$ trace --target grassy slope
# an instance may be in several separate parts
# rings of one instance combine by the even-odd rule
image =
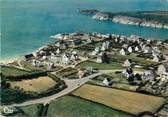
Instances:
[[[108,64],[102,63],[97,63],[89,61],[86,61],[81,63],[77,66],[79,66],[84,68],[87,67],[91,67],[103,70],[107,70],[116,69],[121,69],[124,68],[120,65],[122,64],[114,63],[112,62]]]
[[[26,115],[24,116],[33,117],[38,117],[38,116],[40,109],[40,104],[36,104],[36,105],[25,106],[20,108],[23,112],[23,116]]]
[[[76,97],[70,96],[64,96],[54,101],[49,105],[48,114],[49,117],[129,117],[131,116],[124,113],[117,111],[114,110],[103,105],[94,103],[89,101],[84,100]]]
[[[5,66],[1,66],[1,73],[2,71],[3,75],[8,76],[13,76],[22,75],[30,72],[23,70],[10,66],[11,67]]]

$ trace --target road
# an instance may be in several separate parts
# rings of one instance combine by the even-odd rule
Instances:
[[[67,86],[67,88],[55,94],[50,96],[44,97],[37,99],[29,100],[22,103],[7,105],[5,106],[12,107],[17,107],[26,106],[34,104],[40,104],[40,103],[44,104],[44,105],[49,103],[53,100],[65,95],[68,94],[78,88],[82,85],[84,84],[91,79],[97,76],[102,74],[114,72],[119,71],[121,71],[121,69],[117,70],[100,70],[99,72],[88,76],[80,79],[75,79],[69,80],[71,79],[66,79],[64,80]]]

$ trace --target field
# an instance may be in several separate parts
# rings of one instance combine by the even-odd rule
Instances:
[[[76,69],[69,67],[67,68],[66,68],[62,70],[57,72],[56,75],[59,77],[63,78],[76,79],[79,77],[77,75],[78,71]]]
[[[25,91],[36,92],[40,93],[47,90],[48,89],[52,87],[57,83],[52,79],[50,77],[44,76],[45,77],[40,77],[28,80],[17,81],[11,82],[10,83],[12,88],[19,87],[19,88],[24,90]]]
[[[72,96],[64,96],[50,103],[48,110],[48,117],[131,117],[131,115],[127,114],[122,112],[116,111],[110,108],[103,105],[92,102]]]
[[[23,75],[29,73],[28,71],[20,69],[10,66],[0,66],[1,70],[0,68],[1,74],[2,72],[4,76],[14,76]]]
[[[73,95],[96,102],[100,103],[118,110],[122,110],[122,111],[137,115],[145,111],[154,112],[163,105],[165,100],[163,98],[146,95],[136,93],[120,90],[109,88],[92,85],[86,84],[87,85],[83,85],[83,86],[72,93]]]
[[[112,84],[111,87],[114,88],[126,90],[131,91],[136,91],[136,89],[140,86],[134,85],[130,85],[128,81],[122,74],[123,73],[110,73],[108,74],[103,74],[94,78],[90,81],[89,80],[88,84],[94,84],[104,86],[103,81],[105,78],[110,78],[112,80]]]
[[[89,67],[93,67],[95,69],[105,70],[118,69],[122,69],[123,67],[122,68],[121,64],[113,62],[112,62],[108,64],[102,63],[98,63],[90,61],[84,61],[86,62],[81,62],[81,63],[77,65],[77,67],[81,67],[84,68]]]

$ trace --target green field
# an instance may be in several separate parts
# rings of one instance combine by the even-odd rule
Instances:
[[[116,111],[110,108],[103,105],[91,102],[86,100],[71,96],[64,96],[50,103],[48,111],[48,116],[51,117],[131,117],[131,115],[126,114],[122,112]]]
[[[94,78],[88,82],[88,84],[92,84],[104,86],[103,81],[105,78],[109,78],[113,81],[112,82],[111,88],[115,88],[120,89],[131,91],[136,91],[136,89],[140,86],[136,85],[130,85],[127,79],[120,73],[110,73],[108,74],[103,74]]]
[[[76,66],[79,67],[85,68],[89,67],[93,67],[94,69],[107,70],[118,69],[122,69],[123,68],[121,64],[115,62],[111,62],[108,64],[102,63],[98,63],[90,61],[84,61],[86,62],[82,62]]]
[[[76,79],[78,78],[77,73],[78,73],[77,69],[76,69],[69,67],[64,69],[63,69],[60,71],[56,72],[56,75],[59,77],[63,78]]]
[[[14,76],[23,75],[29,73],[29,71],[24,70],[20,69],[10,66],[1,66],[1,73],[5,76]]]

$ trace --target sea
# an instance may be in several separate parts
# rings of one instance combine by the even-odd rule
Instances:
[[[156,39],[160,40],[164,40],[168,39],[168,29],[160,29],[154,28],[125,25],[114,23],[110,21],[99,21],[93,20],[90,16],[77,13],[77,9],[97,9],[103,11],[115,12],[130,11],[141,11],[164,10],[168,10],[168,0],[0,0],[0,16],[1,14],[0,23],[1,31],[0,36],[1,42],[0,49],[1,56],[0,60],[4,61],[17,58],[36,50],[37,49],[46,44],[56,41],[56,40],[48,37],[60,33],[67,33],[79,31],[84,32],[91,32],[110,33],[124,35],[128,36],[133,34],[142,36],[148,38]]]

